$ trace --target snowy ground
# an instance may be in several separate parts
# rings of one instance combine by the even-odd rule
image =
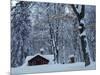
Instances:
[[[91,63],[92,64],[86,67],[83,65],[86,65],[82,62],[77,62],[79,63],[69,64],[58,64],[48,65],[34,66],[23,66],[15,68],[11,68],[11,74],[14,75],[20,74],[24,74],[27,73],[25,74],[32,73],[38,73],[47,72],[51,72],[64,71],[71,71],[84,70],[95,70],[96,68],[96,63],[95,62]]]

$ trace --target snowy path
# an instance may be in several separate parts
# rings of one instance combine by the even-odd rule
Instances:
[[[90,65],[86,67],[83,66],[86,65],[82,62],[78,62],[80,63],[68,64],[63,64],[65,65],[60,64],[48,65],[34,66],[24,66],[16,68],[12,68],[11,71],[11,73],[15,75],[18,74],[22,74],[27,73],[25,74],[30,73],[38,73],[47,72],[51,72],[64,71],[71,71],[84,70],[95,70],[96,69],[96,65],[97,64],[93,63]]]

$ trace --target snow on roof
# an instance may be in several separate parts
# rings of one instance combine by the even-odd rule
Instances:
[[[73,54],[68,56],[70,57],[69,58],[75,57],[75,55]]]
[[[42,55],[39,53],[38,53],[33,56],[27,56],[25,60],[25,64],[27,64],[27,62],[38,55],[40,55],[40,56],[49,60],[49,64],[52,64],[54,59],[54,55]]]
[[[40,51],[44,51],[44,48],[41,48]]]

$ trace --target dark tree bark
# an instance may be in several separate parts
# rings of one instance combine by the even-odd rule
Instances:
[[[81,35],[83,33],[85,29],[83,22],[82,24],[81,21],[84,17],[85,15],[85,6],[83,4],[81,7],[81,12],[80,13],[77,11],[78,7],[79,6],[75,7],[76,6],[72,4],[71,6],[78,19],[79,25],[81,28],[79,30]],[[85,66],[89,65],[90,64],[90,60],[88,52],[86,52],[86,46],[87,44],[85,39],[86,37],[86,35],[82,35],[83,36],[80,36],[82,48],[84,60],[85,62]]]

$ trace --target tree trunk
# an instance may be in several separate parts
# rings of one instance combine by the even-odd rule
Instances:
[[[85,27],[83,23],[81,23],[81,20],[84,18],[85,14],[85,6],[83,5],[81,6],[81,10],[80,14],[77,10],[78,6],[77,8],[73,5],[71,5],[72,8],[78,19],[79,25],[81,28],[79,29],[80,33],[80,35],[84,32],[85,31]],[[87,47],[87,43],[85,39],[86,39],[86,35],[81,35],[83,36],[80,36],[81,42],[82,49],[83,53],[84,60],[85,62],[85,66],[88,66],[90,63],[89,53],[87,52],[86,47]]]

